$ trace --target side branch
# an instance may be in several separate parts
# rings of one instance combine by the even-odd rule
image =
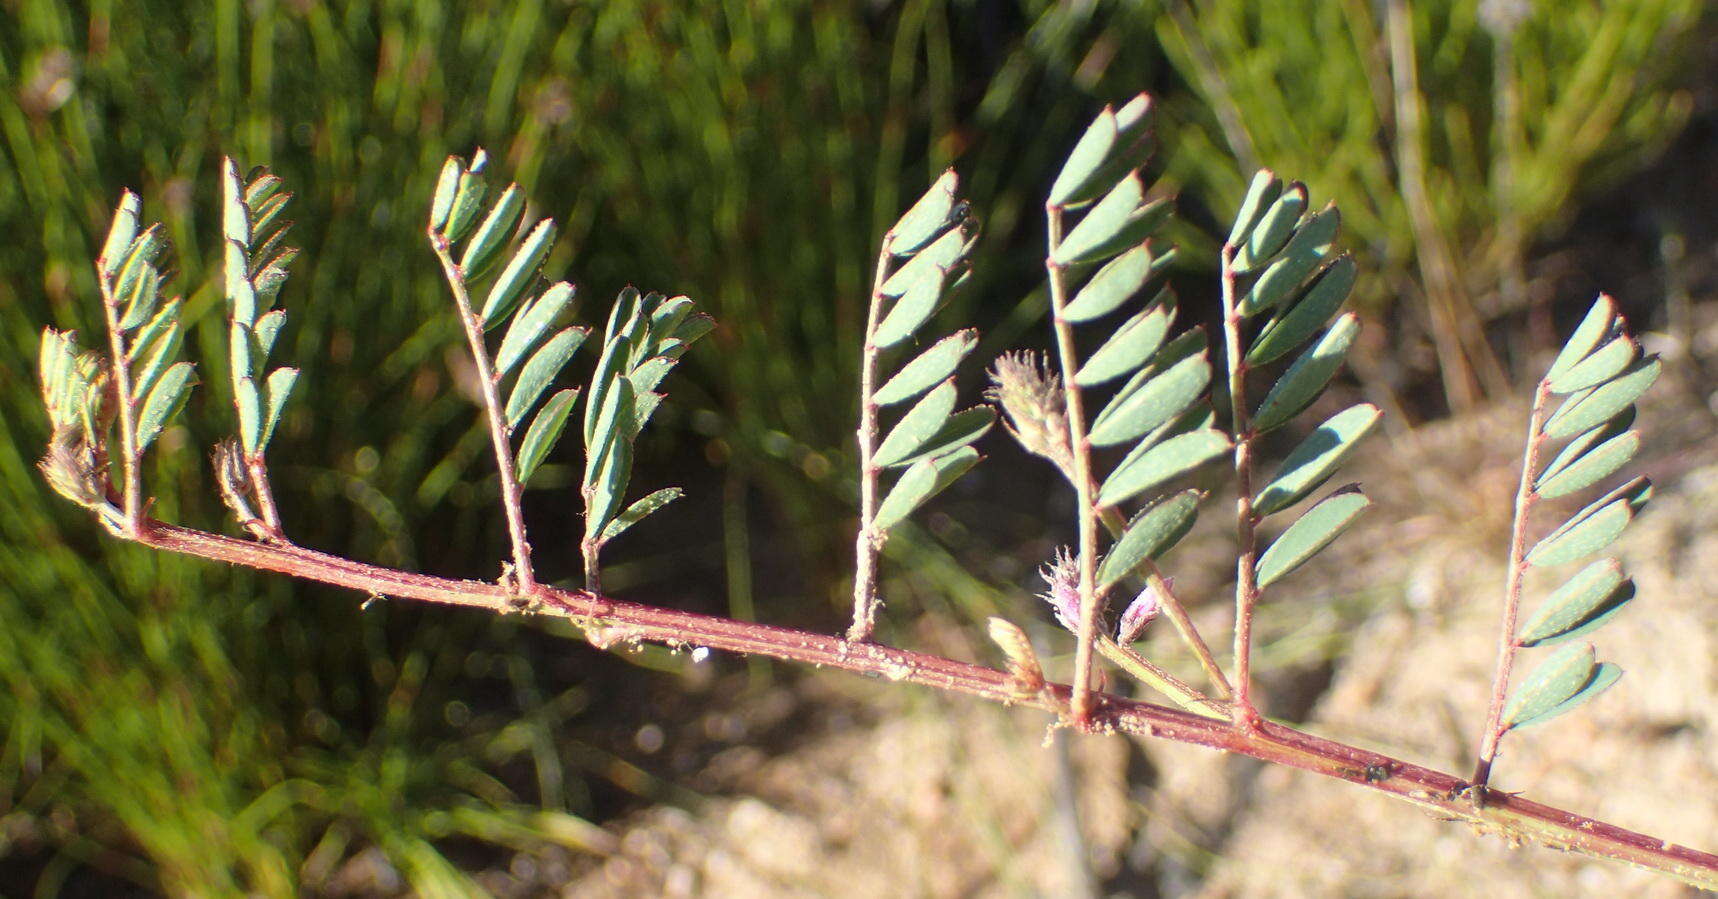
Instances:
[[[856,435],[861,493],[860,519],[856,538],[853,618],[846,636],[850,642],[867,642],[872,634],[879,605],[877,588],[878,558],[886,535],[875,527],[878,499],[879,472],[873,460],[878,438],[878,404],[875,399],[879,350],[875,340],[883,302],[882,292],[893,242],[892,230],[882,241],[869,302],[863,342],[860,378],[860,420]]]
[[[540,586],[534,598],[520,598],[498,584],[440,578],[381,568],[287,544],[262,544],[151,521],[134,540],[146,546],[363,591],[504,613],[531,610],[569,619],[586,628],[601,628],[603,641],[652,641],[674,646],[703,646],[874,675],[960,693],[1007,705],[1019,704],[1066,716],[1073,693],[1071,687],[1052,683],[1023,698],[1010,674],[975,664],[873,644],[848,643],[839,637],[637,604],[590,593]],[[1475,787],[1461,778],[1266,721],[1252,729],[1235,729],[1228,722],[1104,693],[1092,693],[1092,724],[1099,729],[1161,738],[1235,753],[1328,776],[1414,803],[1441,817],[1466,822],[1483,832],[1626,862],[1671,875],[1697,886],[1718,890],[1718,856],[1503,793]]]

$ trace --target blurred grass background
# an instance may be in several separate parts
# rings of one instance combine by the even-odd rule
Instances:
[[[1701,25],[1696,0],[1556,4],[1367,2],[1053,3],[1024,0],[679,4],[660,0],[478,2],[265,0],[0,0],[0,417],[0,890],[95,895],[126,887],[180,894],[337,892],[353,883],[436,896],[477,891],[471,874],[517,848],[602,846],[596,823],[633,803],[681,795],[627,757],[633,706],[683,694],[682,667],[649,654],[628,664],[582,647],[563,628],[379,602],[358,613],[356,596],[122,547],[45,489],[32,465],[46,439],[31,363],[43,324],[100,333],[89,265],[120,187],[134,187],[172,236],[197,359],[218,359],[224,338],[213,259],[215,166],[222,154],[272,166],[296,193],[294,242],[305,248],[282,297],[289,323],[278,352],[305,371],[272,455],[286,528],[301,544],[450,576],[495,577],[505,543],[482,431],[471,403],[452,386],[458,335],[419,225],[443,155],[483,145],[566,230],[548,269],[578,282],[587,321],[626,283],[693,295],[722,325],[690,358],[644,451],[639,484],[688,484],[684,507],[614,548],[610,584],[635,599],[839,630],[852,503],[846,469],[859,319],[876,237],[943,167],[957,164],[987,229],[973,289],[947,319],[984,325],[990,351],[1040,340],[1037,198],[1093,109],[1144,88],[1160,97],[1165,186],[1185,190],[1188,281],[1205,273],[1211,232],[1258,163],[1294,174],[1343,205],[1369,311],[1388,324],[1358,368],[1369,384],[1424,412],[1471,404],[1507,382],[1507,365],[1528,348],[1533,295],[1521,262],[1535,242],[1557,236],[1578,201],[1650,163],[1691,114],[1685,49]],[[891,618],[898,628],[920,613],[976,621],[1036,564],[982,551],[1046,531],[1031,477],[971,481],[1007,496],[956,495],[928,527],[892,545]],[[160,518],[223,528],[206,470],[206,446],[230,429],[219,379],[209,378],[147,472]],[[550,468],[526,502],[544,576],[571,577],[576,514]],[[752,690],[775,683],[766,666],[753,666]]]

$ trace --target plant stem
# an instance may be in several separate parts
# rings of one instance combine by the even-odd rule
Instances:
[[[1529,418],[1528,432],[1514,508],[1510,549],[1502,619],[1499,635],[1498,659],[1485,726],[1482,732],[1472,783],[1482,788],[1487,785],[1503,732],[1501,720],[1515,656],[1520,647],[1517,635],[1517,621],[1526,567],[1526,528],[1531,511],[1538,498],[1533,483],[1545,437],[1541,431],[1545,410],[1550,397],[1550,381],[1542,379],[1536,390]]]
[[[1145,582],[1156,594],[1166,615],[1171,621],[1180,637],[1189,647],[1215,688],[1219,699],[1229,702],[1233,697],[1233,690],[1226,676],[1188,614],[1185,607],[1175,595],[1154,561],[1149,559],[1144,562]],[[1100,509],[1101,522],[1112,537],[1118,539],[1124,531],[1125,521],[1120,512],[1112,506]]]
[[[257,502],[264,523],[270,532],[271,539],[284,540],[284,533],[276,504],[273,497],[263,454],[259,453],[246,458],[246,464],[250,478],[253,495]]]
[[[513,559],[511,580],[519,595],[532,596],[537,590],[522,512],[522,489],[517,479],[497,379],[484,342],[482,322],[473,311],[462,270],[452,257],[447,237],[432,226],[427,232],[432,246],[442,266],[467,338],[476,369],[499,475],[501,499],[510,535]]]
[[[129,355],[121,324],[119,301],[113,291],[113,283],[106,271],[102,260],[97,260],[96,269],[110,345],[111,371],[119,415],[122,456],[124,518],[127,535],[135,539],[139,538],[144,524],[139,452],[137,446],[137,412],[132,390]]]
[[[1697,887],[1718,888],[1718,856],[1527,800],[1515,794],[1474,789],[1462,778],[1266,721],[1253,729],[1236,729],[1224,721],[1107,694],[1097,694],[1092,726],[1231,752],[1332,777],[1418,805],[1443,818],[1467,822],[1481,832],[1627,862],[1674,876]],[[965,662],[873,644],[855,644],[834,636],[630,603],[584,591],[566,591],[543,584],[529,607],[585,626],[592,640],[624,640],[708,647],[885,677],[1010,705],[1018,704],[1063,714],[1074,692],[1062,684],[1049,684],[1032,697],[1020,697],[1015,679],[1007,672]],[[512,614],[526,607],[508,587],[485,582],[453,580],[381,568],[292,545],[260,543],[149,521],[132,540],[150,547],[378,594]],[[1470,792],[1480,792],[1487,800],[1479,805],[1467,798]]]
[[[1077,502],[1080,617],[1071,710],[1075,727],[1089,728],[1093,708],[1091,688],[1093,648],[1097,625],[1099,600],[1095,579],[1098,519],[1081,389],[1075,381],[1079,365],[1072,324],[1064,318],[1067,288],[1063,266],[1054,260],[1055,251],[1061,244],[1063,230],[1062,207],[1047,203],[1048,250],[1045,262],[1064,393]]]
[[[1251,697],[1251,664],[1252,621],[1259,594],[1256,572],[1257,540],[1251,481],[1253,439],[1246,399],[1246,364],[1243,351],[1241,330],[1243,323],[1236,296],[1235,247],[1225,244],[1221,257],[1221,288],[1226,360],[1230,398],[1236,480],[1236,534],[1238,555],[1236,585],[1236,610],[1234,634],[1235,693],[1233,720],[1236,727],[1255,728],[1262,722]]]
[[[1194,713],[1223,720],[1229,716],[1229,710],[1226,706],[1202,694],[1183,681],[1107,635],[1099,634],[1097,640],[1097,648],[1103,655],[1132,676],[1173,700],[1179,706]]]
[[[882,293],[893,237],[892,231],[884,236],[878,258],[869,302],[862,350],[860,419],[857,436],[861,500],[860,517],[855,546],[855,575],[853,591],[853,618],[846,638],[852,642],[865,642],[871,638],[879,605],[877,586],[878,557],[887,534],[876,529],[874,525],[878,502],[878,470],[872,461],[877,441],[878,404],[874,400],[879,349],[873,340],[881,318]]]

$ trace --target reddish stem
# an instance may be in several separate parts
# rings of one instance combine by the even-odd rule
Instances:
[[[1260,593],[1257,583],[1256,563],[1257,553],[1256,517],[1252,494],[1252,465],[1253,437],[1246,400],[1246,364],[1243,352],[1241,329],[1243,322],[1236,296],[1235,247],[1225,244],[1221,258],[1221,285],[1226,363],[1230,396],[1237,498],[1236,505],[1237,566],[1234,653],[1235,664],[1233,722],[1237,728],[1256,728],[1262,720],[1252,699],[1251,654],[1253,617]]]

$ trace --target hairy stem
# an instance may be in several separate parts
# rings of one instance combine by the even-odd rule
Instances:
[[[1520,647],[1517,635],[1517,621],[1526,567],[1526,530],[1531,511],[1538,498],[1533,483],[1545,437],[1541,430],[1550,395],[1549,380],[1542,380],[1536,390],[1530,415],[1521,473],[1515,500],[1504,602],[1499,634],[1498,658],[1485,726],[1483,730],[1472,782],[1481,787],[1486,787],[1503,733],[1501,721],[1515,656]]]
[[[1257,727],[1261,719],[1252,700],[1251,665],[1252,621],[1260,593],[1257,583],[1257,516],[1253,508],[1252,481],[1253,434],[1247,409],[1246,388],[1247,367],[1243,351],[1241,330],[1243,323],[1236,296],[1235,247],[1227,245],[1222,249],[1221,264],[1223,319],[1236,479],[1236,536],[1237,542],[1236,609],[1234,633],[1235,697],[1232,719],[1237,727]]]
[[[873,633],[878,605],[877,575],[879,555],[887,534],[878,531],[874,525],[878,502],[878,479],[880,472],[872,461],[877,442],[878,406],[874,399],[879,349],[873,340],[881,317],[882,293],[893,236],[892,231],[883,237],[869,302],[862,350],[860,420],[857,431],[858,460],[861,495],[860,517],[855,545],[855,574],[853,592],[853,614],[847,637],[851,642],[866,642]]]
[[[1206,642],[1195,626],[1181,601],[1175,595],[1154,560],[1147,559],[1144,564],[1144,578],[1148,586],[1156,593],[1163,611],[1171,621],[1178,634],[1191,650],[1215,688],[1219,699],[1227,702],[1233,698],[1232,687]],[[1125,519],[1115,507],[1105,507],[1100,510],[1100,520],[1112,538],[1119,539],[1125,528]]]
[[[122,457],[124,520],[127,535],[135,539],[139,537],[144,523],[139,451],[137,445],[137,409],[132,393],[129,353],[122,328],[118,297],[113,292],[113,283],[99,259],[96,270],[109,338],[111,370],[119,418]]]
[[[245,458],[253,493],[264,523],[269,531],[272,539],[285,539],[281,522],[268,477],[264,455],[260,453]]]
[[[597,594],[542,586],[529,601],[493,583],[447,579],[381,568],[292,545],[258,543],[151,521],[132,540],[155,548],[377,594],[508,613],[529,609],[582,624],[593,641],[651,641],[676,646],[702,646],[867,674],[973,696],[1006,705],[1023,705],[1065,715],[1074,690],[1061,684],[1047,684],[1033,695],[1022,697],[1011,673],[965,662],[873,644],[856,644],[828,635],[630,603]],[[1466,822],[1482,832],[1634,864],[1710,889],[1718,889],[1718,856],[1527,800],[1515,794],[1485,791],[1458,777],[1266,721],[1256,728],[1236,729],[1224,721],[1107,694],[1097,694],[1092,717],[1094,727],[1212,748],[1317,773],[1413,803],[1443,818]],[[1486,797],[1482,804],[1471,800],[1475,791]]]
[[[1097,513],[1081,388],[1076,383],[1079,362],[1072,324],[1064,318],[1067,289],[1064,267],[1053,259],[1063,237],[1062,207],[1047,203],[1048,250],[1045,261],[1069,431],[1069,443],[1078,507],[1079,551],[1078,555],[1080,615],[1072,699],[1072,717],[1077,728],[1090,726],[1093,704],[1091,689],[1093,649],[1097,626],[1099,600],[1096,589]]]
[[[432,226],[428,231],[430,242],[442,266],[467,338],[476,369],[499,475],[501,497],[511,542],[513,561],[510,579],[520,595],[531,595],[537,590],[522,512],[522,488],[517,479],[497,379],[484,342],[482,322],[472,308],[463,272],[453,259],[447,237]]]

